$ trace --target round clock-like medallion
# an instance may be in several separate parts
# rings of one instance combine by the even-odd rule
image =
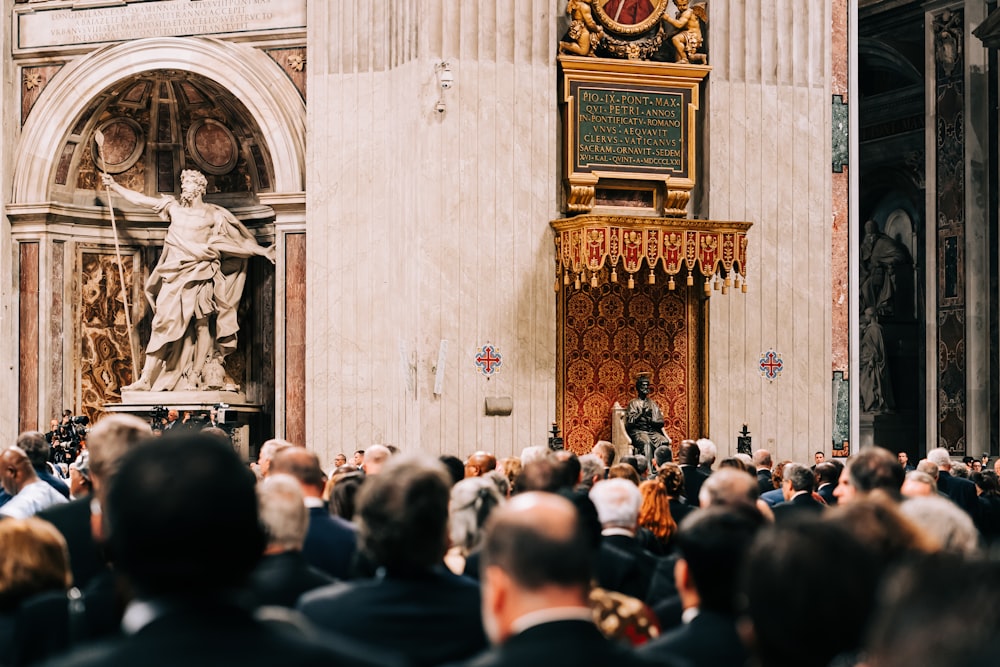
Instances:
[[[126,117],[116,117],[103,122],[96,128],[104,135],[104,145],[102,151],[95,142],[92,149],[94,162],[100,170],[113,174],[123,173],[135,164],[143,153],[145,146],[145,138],[141,127],[136,121]]]
[[[187,133],[187,147],[190,156],[204,172],[215,175],[222,175],[230,172],[236,165],[238,158],[238,147],[237,140],[229,129],[221,123],[213,119],[201,119],[192,124]]]

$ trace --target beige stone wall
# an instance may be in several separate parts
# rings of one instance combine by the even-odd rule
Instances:
[[[543,441],[555,412],[555,319],[551,221],[557,214],[557,102],[555,92],[556,1],[540,0],[497,6],[477,0],[406,0],[392,3],[393,14],[382,13],[383,4],[367,2],[309,2],[307,329],[307,440],[324,461],[374,442],[392,443],[405,450],[466,455],[481,447],[505,456]],[[488,341],[504,354],[503,370],[488,382],[475,371],[473,351]],[[434,65],[444,59],[451,64],[456,85],[443,93],[446,112],[434,111],[441,92]],[[514,398],[510,417],[484,417],[484,398],[490,394]],[[441,395],[433,394],[440,341],[448,340]]]
[[[710,316],[710,433],[721,453],[735,450],[736,432],[747,422],[755,448],[769,448],[776,457],[810,461],[813,450],[829,450],[831,438],[831,177],[830,2],[785,2],[775,3],[711,2],[711,73],[707,101],[707,213],[713,219],[753,220],[749,241],[749,294],[725,298],[713,297]],[[770,347],[782,355],[785,370],[773,383],[761,378],[756,361]]]

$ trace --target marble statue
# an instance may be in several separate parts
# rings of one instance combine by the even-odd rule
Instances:
[[[861,309],[870,308],[878,315],[893,315],[895,310],[894,298],[896,290],[897,272],[903,267],[912,267],[912,261],[906,247],[891,237],[880,231],[877,223],[873,220],[868,220],[865,224],[865,235],[862,240],[859,265],[860,271],[860,293]]]
[[[103,176],[104,184],[124,199],[136,205],[149,207],[170,222],[159,261],[146,282],[145,293],[154,313],[141,376],[123,391],[185,391],[207,389],[202,373],[209,359],[222,359],[236,348],[238,330],[237,311],[245,283],[247,258],[256,255],[275,261],[274,248],[260,246],[251,232],[226,209],[203,201],[207,186],[206,177],[198,171],[183,170],[180,201],[171,196],[150,197],[123,187],[107,174]]]
[[[859,347],[860,351],[860,376],[859,387],[862,411],[880,413],[890,411],[894,408],[894,398],[887,359],[882,326],[878,323],[878,316],[875,310],[870,307],[865,309],[861,319],[862,335]]]
[[[583,56],[593,56],[598,44],[603,36],[603,28],[595,22],[591,9],[590,0],[569,0],[565,12],[571,16],[571,21],[566,40],[560,41],[558,47],[560,53],[568,53]]]
[[[640,375],[637,379],[635,385],[638,397],[630,401],[625,411],[624,418],[625,429],[637,451],[646,455],[648,460],[652,460],[652,454],[658,446],[671,444],[670,438],[663,432],[664,418],[659,406],[649,397],[650,381],[648,376]]]
[[[689,6],[689,0],[674,0],[678,10],[676,18],[671,18],[667,12],[663,14],[662,20],[678,30],[671,40],[675,50],[675,62],[684,64],[695,63],[707,64],[707,54],[698,52],[704,42],[701,26],[701,22],[707,22],[707,9],[704,3]]]

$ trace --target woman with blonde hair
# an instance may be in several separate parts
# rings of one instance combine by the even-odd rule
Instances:
[[[670,500],[665,485],[656,480],[647,480],[638,485],[642,498],[638,518],[638,522],[641,529],[637,535],[646,549],[658,555],[666,555],[670,550],[670,542],[677,529],[677,525],[670,510]]]

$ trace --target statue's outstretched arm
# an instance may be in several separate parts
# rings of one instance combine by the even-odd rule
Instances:
[[[160,198],[150,197],[126,188],[115,182],[113,177],[108,174],[102,174],[103,184],[109,188],[124,199],[133,204],[153,208],[160,206],[164,201]]]

